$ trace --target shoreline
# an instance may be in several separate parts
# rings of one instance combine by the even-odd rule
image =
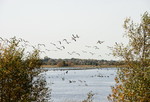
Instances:
[[[124,67],[124,66],[119,65],[121,66],[115,65],[102,65],[98,66],[92,65],[74,65],[72,66],[63,66],[66,67],[70,68],[68,67],[81,68],[111,68]],[[63,67],[59,67],[56,65],[42,65],[41,68],[61,68]]]

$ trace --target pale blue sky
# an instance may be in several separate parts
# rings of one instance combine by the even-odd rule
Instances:
[[[32,44],[44,43],[47,49],[53,50],[57,49],[49,43],[51,42],[56,43],[60,46],[57,41],[66,38],[72,42],[72,43],[68,45],[63,42],[63,45],[67,48],[63,50],[55,52],[55,51],[46,52],[46,54],[43,54],[42,57],[47,55],[52,58],[80,58],[103,59],[115,59],[112,57],[105,54],[111,52],[107,48],[107,46],[113,46],[117,42],[121,42],[125,43],[128,41],[124,38],[122,38],[124,31],[122,26],[124,21],[126,17],[131,17],[135,22],[139,22],[141,15],[146,11],[150,12],[150,0],[0,0],[0,36],[5,38],[9,38],[15,36],[23,38],[28,41]],[[86,49],[85,45],[95,46],[98,40],[106,41],[104,43],[97,46],[101,49],[87,48]],[[78,34],[80,37],[77,42],[71,41],[71,39],[72,34]],[[71,52],[75,51],[81,54],[81,56],[75,55],[70,56],[67,52]],[[96,55],[90,55],[89,52],[94,52]],[[85,50],[89,53],[83,53],[82,50]],[[99,54],[102,57],[98,57]]]

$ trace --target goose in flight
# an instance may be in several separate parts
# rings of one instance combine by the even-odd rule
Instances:
[[[79,37],[76,33],[76,38],[80,38]]]
[[[100,49],[96,46],[94,46],[95,49]]]
[[[63,41],[64,41],[68,44],[72,42],[68,42],[67,39],[63,39]]]
[[[60,45],[61,43],[61,41],[57,41],[59,42]]]
[[[81,55],[79,53],[75,53],[79,56]]]
[[[38,46],[44,46],[45,48],[45,44],[38,44]]]
[[[96,53],[88,52],[92,55],[94,55]]]
[[[68,52],[66,52],[70,55],[72,55],[72,53]]]
[[[64,49],[66,48],[64,46],[60,46]]]
[[[1,36],[0,38],[3,42],[4,40]]]
[[[58,51],[56,50],[48,50],[51,51]]]
[[[72,39],[73,40],[76,42],[76,40],[73,36]]]
[[[55,47],[59,50],[63,50],[61,48],[57,47]]]
[[[47,51],[51,51],[49,49],[45,49]]]
[[[53,43],[49,43],[51,44],[55,46],[57,45]]]
[[[97,44],[101,44],[105,42],[103,41],[98,40],[97,43]]]
[[[73,38],[77,38],[76,37],[73,33],[72,36]]]
[[[72,37],[74,38],[78,38],[80,37],[76,34],[77,35],[72,34]]]

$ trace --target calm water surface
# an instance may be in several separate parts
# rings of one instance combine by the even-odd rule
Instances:
[[[116,75],[117,69],[115,68],[102,68],[96,69],[80,70],[76,70],[76,68],[71,68],[72,70],[67,69],[69,68],[55,68],[49,69],[51,68],[44,68],[48,70],[44,75],[46,76],[46,80],[48,84],[48,87],[52,89],[52,97],[53,102],[69,102],[73,101],[80,102],[85,99],[86,99],[87,95],[91,90],[94,95],[95,93],[93,102],[108,102],[107,97],[111,92],[111,87],[109,86],[113,86],[115,83],[114,79]]]

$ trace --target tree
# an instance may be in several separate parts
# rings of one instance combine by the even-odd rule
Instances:
[[[1,38],[0,49],[0,102],[29,102],[33,101],[40,102],[46,101],[45,97],[46,97],[48,89],[46,87],[46,82],[44,78],[39,74],[41,73],[40,68],[41,64],[42,64],[40,60],[40,55],[39,57],[40,50],[39,50],[34,47],[33,52],[26,52],[25,50],[28,44],[28,42],[22,39],[16,39],[16,37],[14,37],[10,39],[11,40]]]
[[[150,14],[147,12],[145,12],[141,18],[141,23],[139,24],[133,23],[130,18],[127,18],[124,22],[124,26],[126,33],[125,35],[129,38],[129,42],[127,46],[125,46],[122,44],[116,44],[113,51],[114,56],[116,56],[120,58],[126,63],[126,67],[125,68],[121,68],[119,69],[117,77],[115,78],[116,84],[113,88],[112,86],[112,95],[111,93],[108,97],[109,100],[116,102],[149,102],[150,98]]]
[[[57,63],[57,66],[60,67],[65,67],[66,66],[66,62],[65,61],[61,61]]]

